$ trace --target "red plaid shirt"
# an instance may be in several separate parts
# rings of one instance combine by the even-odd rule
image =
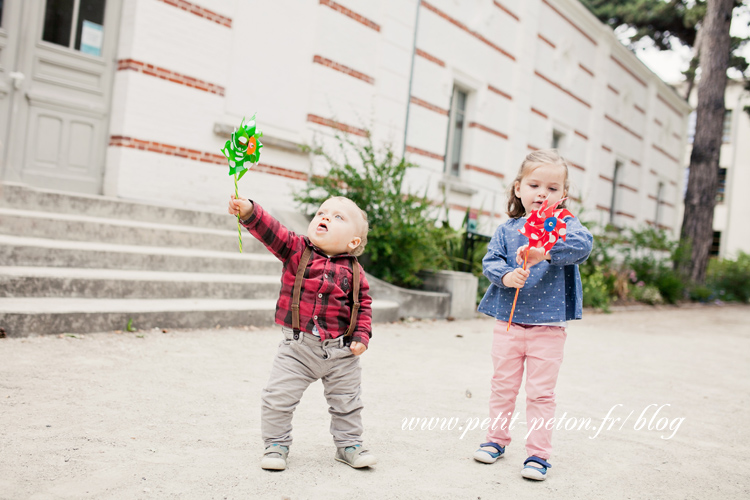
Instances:
[[[360,306],[352,340],[368,345],[371,334],[372,310],[368,284],[363,270],[354,256],[346,254],[329,257],[311,244],[307,236],[301,236],[289,230],[256,203],[252,203],[254,208],[250,216],[240,222],[283,263],[282,284],[276,307],[275,323],[292,328],[291,304],[296,275],[303,251],[309,245],[313,250],[302,284],[300,299],[300,330],[310,333],[315,325],[322,340],[336,338],[346,333],[350,323],[351,313],[353,277],[353,265],[360,266]]]

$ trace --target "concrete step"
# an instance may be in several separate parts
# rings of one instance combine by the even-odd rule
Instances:
[[[161,298],[262,299],[277,296],[280,286],[279,275],[256,275],[138,271],[111,269],[95,269],[39,267],[0,267],[0,297],[47,297],[136,299]]]
[[[276,300],[259,300],[166,299],[158,300],[124,299],[29,298],[0,298],[0,325],[9,337],[17,337],[35,334],[81,333],[120,330],[126,330],[129,323],[135,328],[143,330],[154,328],[208,328],[218,326],[273,325]],[[373,301],[373,322],[398,321],[398,304],[390,301]]]
[[[53,239],[132,245],[161,246],[203,249],[232,252],[239,252],[238,241],[238,232],[235,224],[234,230],[203,228],[188,226],[105,218],[97,216],[52,213],[4,208],[0,207],[0,234],[15,235]],[[242,232],[243,252],[267,252],[266,248],[243,227]]]
[[[157,205],[152,202],[145,202],[95,195],[87,195],[60,191],[32,188],[19,183],[2,182],[0,186],[0,206],[21,210],[38,211],[50,214],[63,214],[86,215],[115,219],[177,225],[231,230],[236,224],[225,211],[223,206],[217,208],[215,213],[191,207],[187,199],[184,207],[164,206]]]
[[[180,272],[274,275],[281,276],[281,263],[270,253],[247,253],[229,252],[173,247],[155,247],[47,239],[0,235],[0,263],[12,267],[62,267],[96,269],[111,269]]]

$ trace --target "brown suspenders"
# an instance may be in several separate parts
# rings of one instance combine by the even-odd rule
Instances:
[[[301,288],[305,272],[311,256],[312,250],[310,246],[306,246],[300,260],[295,280],[291,307],[292,315],[293,339],[299,340],[300,326],[299,308],[300,302]],[[359,299],[360,279],[360,268],[357,260],[355,256],[353,266],[353,302],[351,312],[350,324],[344,336],[345,337],[351,337],[356,326],[357,317],[360,305]]]

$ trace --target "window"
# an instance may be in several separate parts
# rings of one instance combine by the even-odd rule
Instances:
[[[2,21],[3,15],[2,17],[3,11],[3,0],[0,0],[0,26],[1,28],[3,24]]]
[[[466,92],[455,86],[454,86],[451,104],[447,146],[446,163],[446,169],[449,175],[457,177],[460,175],[462,146],[463,133],[465,124],[466,106],[468,96]]]
[[[610,207],[610,211],[609,224],[615,225],[616,206],[617,196],[617,187],[619,179],[623,164],[619,159],[615,164],[613,176],[612,181],[612,189]]]
[[[724,118],[723,122],[722,141],[723,143],[727,143],[731,142],[731,134],[732,110],[725,110]]]
[[[96,56],[101,56],[103,36],[103,25],[106,0],[46,0],[44,26],[42,40]]]
[[[719,255],[721,239],[721,231],[713,231],[713,237],[709,255],[713,257],[718,257]]]
[[[727,169],[719,167],[718,172],[718,178],[716,198],[716,203],[723,203],[725,199],[726,177],[727,173]]]
[[[662,203],[663,199],[664,183],[659,181],[658,185],[656,199],[656,208],[654,222],[655,227],[659,227]]]
[[[557,149],[561,148],[565,135],[561,132],[557,130],[553,130],[552,137],[552,142],[551,146],[553,149]]]

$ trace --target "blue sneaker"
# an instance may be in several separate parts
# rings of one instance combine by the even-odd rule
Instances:
[[[524,466],[521,473],[524,478],[540,481],[545,480],[547,471],[551,466],[548,462],[536,456],[531,456],[524,461]]]
[[[489,464],[493,463],[504,454],[505,448],[495,443],[488,442],[480,445],[479,449],[474,452],[473,457],[476,461],[483,463]],[[493,448],[497,451],[488,450],[484,448]]]

